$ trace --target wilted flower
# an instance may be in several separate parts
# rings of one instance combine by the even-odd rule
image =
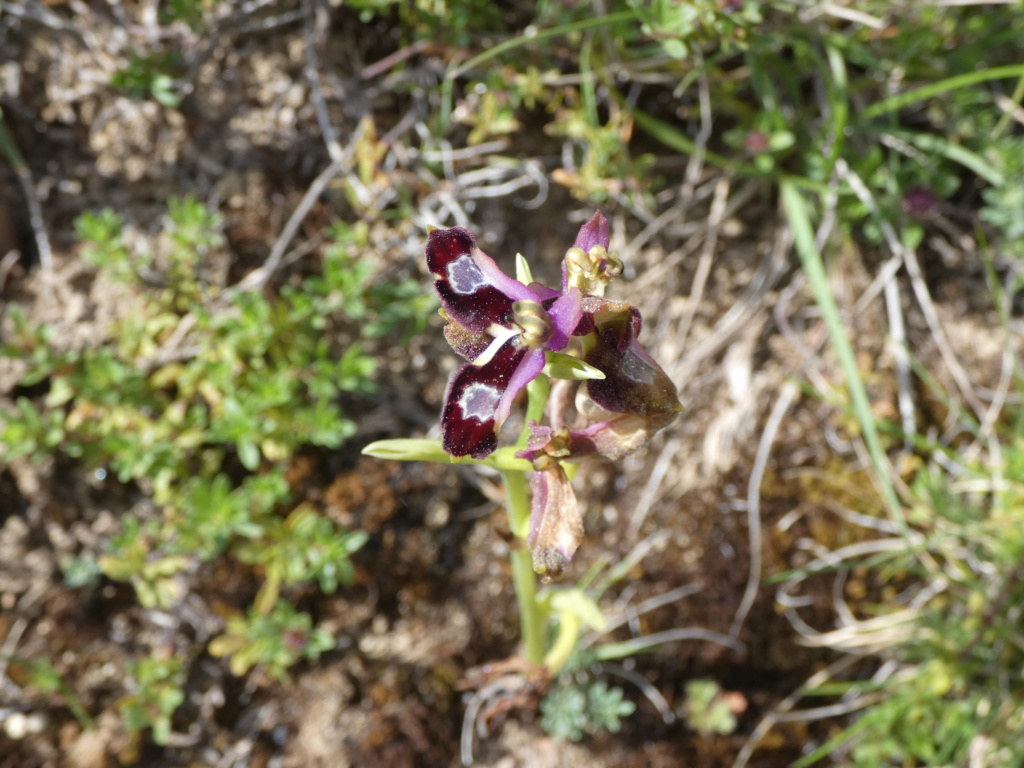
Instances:
[[[652,415],[630,414],[607,414],[613,418],[592,423],[580,430],[558,429],[530,422],[528,447],[516,453],[516,457],[530,460],[534,467],[532,504],[528,544],[531,550],[535,572],[555,577],[571,559],[583,537],[583,523],[572,488],[561,462],[594,459],[618,460],[644,445],[654,433],[671,422],[678,413],[674,411]],[[591,402],[592,413],[600,410]]]
[[[532,481],[533,491],[529,534],[526,541],[530,548],[535,572],[550,577],[559,575],[571,559],[583,538],[584,531],[583,522],[570,481],[563,467],[555,461],[547,470],[533,472]]]

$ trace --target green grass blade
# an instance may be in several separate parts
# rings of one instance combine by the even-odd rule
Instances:
[[[843,327],[837,306],[830,289],[822,257],[817,247],[806,203],[792,182],[785,180],[781,183],[781,196],[789,223],[793,232],[796,248],[816,302],[820,310],[846,379],[855,416],[860,426],[865,443],[869,452],[879,488],[893,520],[905,536],[907,530],[905,518],[890,476],[864,382],[860,375],[853,349]]]
[[[859,115],[861,119],[868,120],[899,109],[905,106],[940,95],[952,90],[967,87],[992,80],[1024,76],[1024,63],[991,68],[979,71],[966,73],[923,86],[919,88],[881,100],[861,111]]]
[[[882,130],[881,132],[914,146],[928,155],[940,155],[967,168],[994,186],[1001,187],[1005,182],[1005,176],[980,155],[963,146],[952,142],[938,135],[895,129]]]
[[[447,79],[454,79],[464,72],[505,53],[520,47],[578,31],[634,20],[638,16],[634,10],[618,12],[595,18],[586,19],[538,31],[531,35],[522,35],[505,41],[475,56],[448,73]]]
[[[683,154],[690,155],[697,151],[696,146],[691,139],[682,132],[670,124],[639,110],[634,109],[631,113],[639,127],[666,146]],[[766,175],[750,165],[733,160],[709,150],[705,150],[704,155],[707,160],[722,168],[735,171],[747,176],[762,177]]]
[[[637,109],[630,109],[636,125],[666,146],[683,154],[695,154],[696,147],[692,140],[674,126]],[[751,178],[772,179],[775,173],[761,171],[752,164],[731,159],[705,148],[703,155],[707,161],[726,170],[732,171],[741,176]],[[794,175],[787,178],[793,186],[808,189],[823,193],[828,191],[828,185],[808,178]],[[617,101],[625,107],[624,100],[618,94],[613,94]]]
[[[832,77],[828,84],[830,94],[829,105],[831,113],[832,131],[832,146],[828,155],[827,175],[831,175],[837,160],[842,156],[849,117],[849,88],[846,61],[838,47],[830,42],[826,44],[826,55]]]

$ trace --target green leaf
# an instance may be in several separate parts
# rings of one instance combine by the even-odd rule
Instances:
[[[870,120],[914,103],[947,94],[952,90],[971,86],[984,82],[997,79],[1024,77],[1024,65],[1016,64],[968,72],[932,83],[919,88],[894,95],[870,105],[861,111],[858,117],[862,120]]]
[[[857,360],[844,326],[825,270],[824,261],[815,241],[808,205],[791,180],[787,179],[781,183],[781,196],[784,210],[793,233],[795,246],[845,376],[852,407],[861,428],[883,497],[894,521],[902,532],[906,532],[907,524],[890,475],[864,381],[859,370]]]
[[[255,471],[258,467],[260,459],[260,454],[257,445],[251,440],[243,438],[237,442],[237,446],[239,459],[245,468],[251,471]]]
[[[778,152],[788,149],[794,145],[796,141],[795,135],[789,131],[776,131],[769,136],[768,140],[769,148],[773,151]]]
[[[546,363],[543,373],[551,378],[572,380],[605,379],[604,373],[574,356],[558,352],[546,351]]]
[[[170,76],[164,75],[157,75],[153,80],[151,84],[151,93],[156,101],[162,105],[167,107],[174,108],[180,104],[180,100],[173,89],[173,80]]]
[[[609,688],[605,682],[599,680],[587,688],[587,709],[589,722],[594,730],[606,730],[616,734],[621,728],[621,719],[632,714],[636,708],[633,702],[625,699],[623,690],[617,687]]]
[[[979,154],[966,147],[942,137],[925,133],[889,128],[885,128],[884,133],[893,136],[914,146],[931,156],[942,156],[967,168],[994,186],[1001,187],[1005,182],[1005,175]]]
[[[699,679],[690,681],[686,686],[688,713],[688,721],[693,728],[703,735],[732,733],[736,729],[737,722],[727,703],[720,696],[722,691],[714,680]]]
[[[598,632],[604,632],[607,628],[607,621],[597,602],[581,589],[572,588],[553,592],[550,599],[551,608],[557,613],[568,613],[577,617],[590,628]]]
[[[680,60],[685,59],[688,53],[688,49],[683,41],[676,38],[670,38],[662,41],[662,46],[666,54],[674,59]]]

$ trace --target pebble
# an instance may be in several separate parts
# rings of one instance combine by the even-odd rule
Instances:
[[[40,733],[46,727],[46,717],[41,713],[31,713],[13,712],[4,721],[4,730],[9,737],[14,740],[19,740],[31,735]]]

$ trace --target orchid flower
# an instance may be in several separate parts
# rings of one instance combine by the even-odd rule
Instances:
[[[680,409],[673,384],[637,341],[641,326],[640,312],[628,303],[603,299],[604,286],[621,272],[621,261],[608,253],[609,233],[607,219],[598,212],[580,231],[563,264],[562,290],[554,290],[534,281],[527,285],[507,275],[478,247],[472,234],[462,227],[430,231],[425,255],[446,317],[445,336],[455,351],[469,361],[453,374],[445,397],[441,422],[443,448],[452,455],[484,458],[497,448],[497,434],[509,414],[516,395],[543,370],[547,353],[565,350],[572,336],[583,337],[584,361],[602,373],[605,379],[590,382],[585,392],[598,407],[612,413],[646,414],[674,414]]]
[[[609,225],[599,212],[581,228],[563,263],[560,291],[532,281],[528,285],[503,273],[493,260],[479,249],[472,234],[463,228],[430,231],[425,255],[447,320],[445,335],[454,350],[470,362],[457,369],[448,386],[441,418],[442,446],[452,456],[486,457],[497,448],[497,436],[517,394],[543,371],[548,354],[569,350],[600,376],[579,386],[576,411],[588,424],[573,432],[559,423],[547,428],[532,423],[528,448],[515,455],[533,462],[533,501],[528,540],[537,572],[556,576],[573,556],[584,530],[570,481],[561,462],[596,456],[616,461],[642,445],[681,411],[674,384],[638,342],[642,324],[640,312],[627,302],[604,299],[604,287],[622,271],[622,263],[609,250]],[[553,408],[552,419],[562,418]]]
[[[435,229],[429,233],[425,256],[448,321],[445,335],[455,351],[470,361],[455,372],[449,384],[442,413],[442,442],[445,450],[455,456],[485,457],[497,448],[497,433],[509,414],[516,395],[545,368],[545,350],[560,351],[566,347],[582,316],[582,292],[576,287],[560,293],[537,283],[526,285],[504,274],[492,259],[479,249],[470,231],[457,227],[445,230]]]

